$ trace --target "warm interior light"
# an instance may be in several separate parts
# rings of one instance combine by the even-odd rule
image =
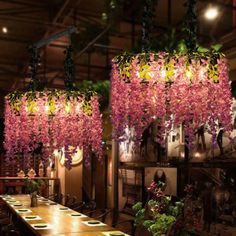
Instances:
[[[185,154],[182,150],[180,153],[180,158],[184,158],[185,156]]]
[[[46,112],[50,111],[49,110],[49,106],[47,104],[45,107]]]
[[[5,34],[9,33],[8,32],[8,28],[4,26],[3,28],[2,26],[2,32]]]
[[[192,77],[192,73],[189,69],[186,73],[186,75],[189,79],[190,78]]]
[[[219,13],[217,8],[215,7],[210,7],[206,10],[205,14],[205,18],[209,20],[213,20],[217,17]]]
[[[203,78],[205,73],[205,71],[202,67],[199,73],[200,78]]]
[[[68,113],[70,113],[71,109],[70,103],[69,105],[68,103],[65,107],[65,111]]]
[[[200,158],[201,154],[199,152],[195,152],[195,155],[193,155],[197,158]]]
[[[162,78],[166,77],[166,70],[162,69],[164,70],[161,70],[161,77],[164,77]]]

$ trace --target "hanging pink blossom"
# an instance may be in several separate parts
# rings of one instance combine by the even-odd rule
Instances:
[[[190,148],[194,139],[194,134],[199,127],[203,124],[207,124],[208,132],[212,134],[213,144],[216,139],[216,134],[220,124],[228,134],[231,130],[231,106],[232,102],[230,88],[230,83],[228,79],[228,68],[226,59],[220,53],[214,63],[208,53],[203,57],[197,55],[190,57],[187,55],[172,55],[162,52],[158,54],[139,54],[131,56],[126,54],[120,56],[114,59],[112,65],[112,71],[111,106],[112,112],[111,117],[114,131],[113,135],[116,140],[121,141],[127,138],[125,135],[125,129],[129,128],[134,130],[134,135],[133,139],[139,142],[141,141],[143,132],[153,120],[159,121],[159,127],[157,137],[159,142],[163,144],[164,137],[170,130],[173,125],[182,126]]]
[[[54,90],[49,90],[40,92],[13,93],[8,95],[5,100],[5,111],[4,115],[5,121],[5,139],[4,146],[6,150],[6,154],[9,161],[13,161],[15,155],[22,154],[27,159],[31,158],[32,154],[36,148],[42,146],[42,158],[46,163],[55,150],[65,149],[65,167],[71,168],[72,156],[78,146],[82,150],[86,165],[89,165],[91,153],[97,153],[100,159],[102,156],[102,149],[101,145],[102,137],[102,130],[101,115],[99,109],[98,96],[93,96],[90,101],[86,101],[80,93],[76,92],[68,93],[64,91]]]

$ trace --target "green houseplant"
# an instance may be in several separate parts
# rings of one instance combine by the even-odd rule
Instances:
[[[200,231],[201,225],[200,221],[195,213],[193,208],[191,207],[194,200],[194,187],[191,185],[187,185],[184,190],[186,194],[185,198],[184,198],[179,201],[173,201],[172,197],[165,195],[162,189],[163,183],[160,182],[156,183],[153,181],[148,189],[149,195],[149,199],[145,206],[140,202],[137,203],[132,207],[136,214],[135,217],[135,226],[142,226],[148,230],[153,236],[170,236],[182,236],[199,235]]]
[[[143,209],[143,207],[141,202],[136,203],[133,207],[133,209],[136,213],[135,218],[135,224],[144,226],[150,233],[154,236],[168,235],[171,230],[173,225],[176,221],[179,216],[183,213],[183,209],[184,203],[180,201],[181,202],[173,202],[171,196],[166,196],[162,190],[163,183],[159,182],[155,184],[154,180],[148,189],[150,199],[147,203]]]
[[[32,180],[34,179],[27,178],[25,181],[26,192],[30,194],[31,200],[31,207],[36,207],[37,205],[37,194],[40,188],[45,185],[44,181],[42,180]]]

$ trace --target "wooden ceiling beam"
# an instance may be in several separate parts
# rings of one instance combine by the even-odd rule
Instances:
[[[7,37],[1,36],[0,37],[1,42],[2,41],[11,42],[25,44],[27,45],[31,43],[29,40],[28,40],[17,38],[6,36]]]
[[[16,0],[0,0],[0,2],[16,4],[15,5],[25,6],[37,8],[47,8],[48,6],[48,4],[42,4],[42,1],[32,1],[28,2],[30,1]]]
[[[42,9],[31,9],[33,8],[26,9],[26,8],[21,10],[19,9],[13,9],[9,10],[7,9],[1,10],[0,8],[0,15],[10,15],[8,14],[12,15],[17,16],[15,15],[29,14],[43,12],[46,10]]]
[[[37,20],[36,18],[32,18],[24,16],[6,16],[0,15],[0,20],[3,21],[15,22],[27,24],[32,25],[43,25],[49,29],[55,29],[55,27],[60,28],[64,28],[67,27],[63,24],[59,23],[55,23],[53,24],[52,22]]]
[[[57,12],[54,16],[51,22],[52,25],[59,23],[61,24],[61,23],[63,24],[65,17],[69,14],[71,14],[71,11],[72,7],[76,7],[80,0],[65,0],[67,1],[63,1],[63,3],[60,7]],[[52,29],[47,29],[42,38],[43,39],[47,38],[49,35],[53,33]],[[15,88],[17,85],[17,80],[15,80],[12,85],[11,89]],[[44,54],[46,50],[46,49],[42,52],[41,56],[43,59]],[[27,67],[25,67],[23,71],[23,73],[24,75],[27,70]],[[55,33],[55,30],[54,31]]]

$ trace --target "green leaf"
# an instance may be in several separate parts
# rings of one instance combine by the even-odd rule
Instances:
[[[214,44],[216,45],[212,45],[211,48],[215,51],[217,52],[221,49],[223,45],[221,44]]]
[[[203,53],[210,51],[206,48],[199,46],[197,49],[198,52]]]
[[[178,44],[178,46],[177,47],[179,52],[182,53],[187,53],[188,50],[184,40],[181,40]]]
[[[137,202],[136,204],[132,206],[132,209],[136,212],[140,211],[142,208],[142,202]]]
[[[151,220],[146,220],[143,222],[143,226],[147,228],[149,228],[151,225],[155,224],[155,221]]]

